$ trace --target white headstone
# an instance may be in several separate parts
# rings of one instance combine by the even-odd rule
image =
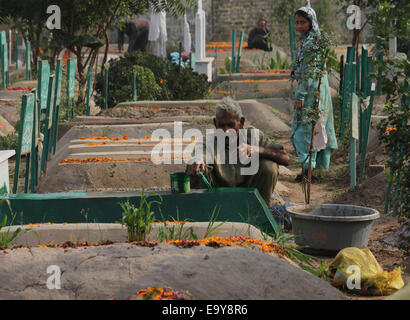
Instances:
[[[186,13],[184,16],[184,51],[191,51],[191,39],[190,28],[188,23]]]
[[[206,39],[205,34],[206,26],[205,13],[202,9],[202,0],[198,0],[198,10],[196,14],[195,21],[195,49],[196,59],[199,60],[203,59],[206,57],[205,52],[205,47]]]
[[[391,36],[389,38],[389,55],[390,59],[394,58],[397,54],[397,37]]]
[[[166,12],[162,11],[158,13],[156,13],[152,10],[150,25],[148,39],[150,41],[152,54],[158,56],[162,56],[160,57],[166,58],[166,46],[167,40],[166,17]]]

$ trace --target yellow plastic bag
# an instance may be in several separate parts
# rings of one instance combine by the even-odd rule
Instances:
[[[365,295],[389,295],[399,290],[405,286],[401,276],[402,272],[401,268],[397,268],[390,272],[384,271],[375,258],[371,251],[367,248],[362,249],[351,247],[353,248],[346,248],[341,250],[330,264],[328,272],[330,276],[334,276],[332,285],[349,289]],[[355,280],[360,278],[360,289],[348,288],[348,282],[352,276]],[[360,274],[353,274],[357,272]]]

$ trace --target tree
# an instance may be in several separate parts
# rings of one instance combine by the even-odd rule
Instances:
[[[195,7],[195,0],[30,0],[18,1],[0,0],[0,15],[3,21],[10,23],[21,31],[25,40],[31,42],[33,50],[33,67],[36,72],[38,58],[41,51],[45,53],[41,58],[48,58],[53,66],[55,58],[64,48],[68,48],[76,55],[79,86],[79,97],[77,103],[84,102],[83,89],[86,83],[86,71],[89,65],[94,66],[100,48],[105,44],[105,54],[104,61],[106,61],[109,47],[108,30],[118,18],[141,14],[147,11],[151,6],[157,11],[164,10],[174,15],[184,14],[186,6]],[[51,5],[58,5],[61,10],[61,30],[46,30],[46,22],[49,16],[46,9]]]

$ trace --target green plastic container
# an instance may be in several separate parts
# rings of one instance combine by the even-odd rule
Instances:
[[[189,193],[190,191],[190,179],[188,175],[184,172],[176,172],[170,174],[171,180],[171,192],[174,193]]]

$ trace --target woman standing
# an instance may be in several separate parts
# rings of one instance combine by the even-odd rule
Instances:
[[[297,81],[298,86],[295,95],[291,140],[293,144],[302,167],[302,173],[296,177],[297,181],[302,181],[303,175],[307,175],[307,170],[309,166],[309,161],[308,156],[311,143],[312,131],[312,126],[311,121],[306,119],[306,108],[313,105],[315,98],[315,92],[319,85],[319,79],[315,79],[308,75],[310,64],[312,59],[305,59],[311,49],[313,38],[317,33],[320,33],[315,12],[309,5],[298,9],[295,14],[295,23],[296,29],[301,35],[299,41],[300,44],[298,54],[292,70],[291,78]],[[320,168],[328,169],[330,164],[331,149],[337,149],[338,147],[334,128],[333,117],[333,109],[329,84],[326,71],[323,73],[320,88],[319,108],[321,117],[316,128],[317,129],[321,126],[326,130],[315,130],[323,132],[320,136],[323,143],[321,147],[315,148],[312,159],[312,168]],[[314,57],[318,59],[323,59],[323,57]],[[315,135],[315,140],[320,138]]]

